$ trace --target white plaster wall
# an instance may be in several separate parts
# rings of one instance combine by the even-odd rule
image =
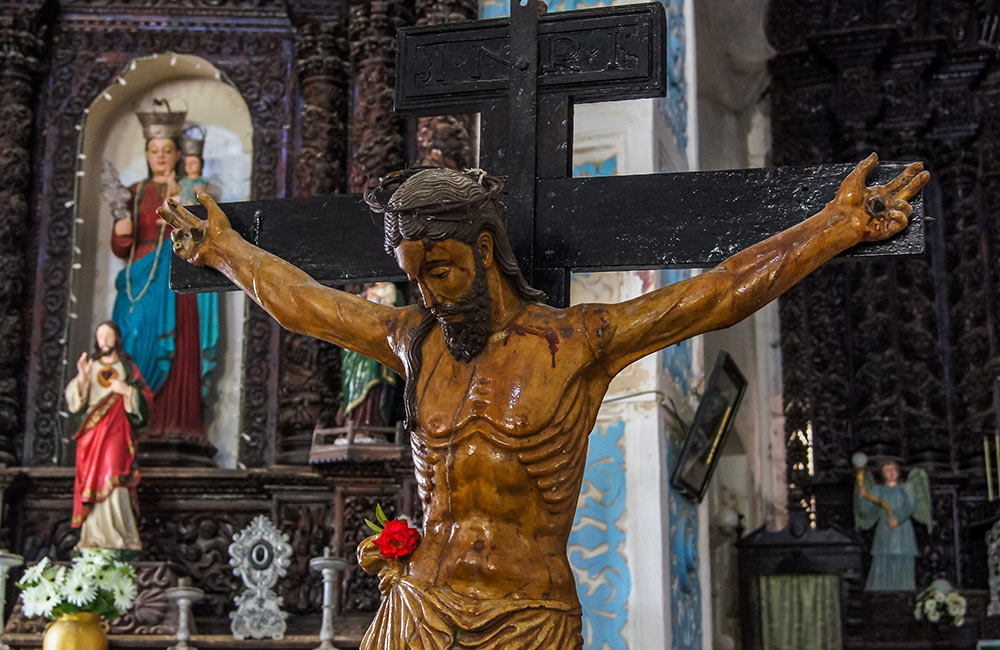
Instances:
[[[669,647],[669,560],[667,508],[665,497],[667,493],[667,478],[665,470],[666,447],[657,382],[659,356],[651,355],[629,366],[613,380],[598,417],[598,427],[604,428],[617,421],[625,422],[624,449],[626,476],[626,505],[623,527],[627,535],[624,554],[631,574],[631,590],[628,602],[628,618],[623,635],[631,649]],[[615,303],[635,297],[652,288],[642,272],[575,274],[571,287],[571,301],[575,304],[586,302]]]
[[[764,35],[765,0],[744,0],[738,1],[706,0],[697,4],[695,17],[695,46],[698,87],[697,111],[700,127],[696,139],[700,146],[698,165],[703,170],[753,167],[765,165],[768,157],[769,129],[767,104],[762,96],[768,82],[766,63],[773,52]],[[784,507],[783,465],[777,469],[772,458],[772,433],[775,429],[775,418],[780,418],[780,408],[775,413],[775,404],[780,404],[780,357],[777,306],[773,303],[735,327],[706,335],[706,365],[713,363],[718,350],[726,350],[731,354],[749,381],[747,393],[734,425],[735,432],[741,436],[749,471],[747,489],[740,494],[749,529],[774,519],[774,512]]]
[[[701,142],[700,138],[701,128],[698,110],[700,91],[700,84],[697,68],[699,58],[697,48],[699,38],[696,29],[696,21],[697,17],[695,0],[684,0],[685,32],[687,36],[686,46],[685,73],[688,110],[688,145],[686,153],[687,163],[687,169],[697,170],[701,168]],[[671,167],[670,171],[680,170]]]
[[[689,111],[687,150],[680,152],[661,111],[649,100],[577,107],[575,151],[597,161],[607,158],[608,150],[617,150],[620,174],[759,166],[766,164],[769,138],[767,108],[760,99],[767,82],[766,61],[772,53],[763,36],[764,0],[684,2],[687,43],[685,63]],[[669,551],[661,542],[657,553],[636,540],[639,527],[665,541],[668,529],[663,421],[656,403],[677,388],[660,370],[655,360],[646,359],[626,371],[613,383],[607,399],[636,395],[604,405],[601,418],[625,419],[628,496],[628,561],[635,570],[641,567],[642,579],[634,579],[627,630],[630,648],[669,647],[670,641]],[[777,344],[777,315],[773,305],[734,329],[695,340],[693,380],[700,383],[721,347],[732,352],[751,384],[735,426],[738,439],[721,464],[716,482],[735,496],[750,528],[772,518],[784,501],[783,443],[780,416],[780,360]],[[713,581],[711,562],[715,495],[710,495],[699,508],[699,578],[702,596],[702,646],[706,649],[714,648]],[[587,283],[604,287],[605,298],[610,298],[615,281],[592,274]],[[639,294],[626,288],[629,275],[641,283],[639,274],[623,274],[617,298],[625,299]],[[714,584],[728,585],[732,576],[720,574]],[[733,620],[733,612],[722,609],[716,616]],[[639,434],[656,432],[656,445]],[[641,519],[634,510],[659,516]],[[684,407],[693,410],[696,398]]]
[[[653,116],[657,111],[653,99],[641,99],[606,103],[576,105],[574,113],[573,157],[574,165],[606,159],[608,155],[618,155],[618,175],[654,173],[657,159],[657,143],[652,136]]]
[[[146,177],[143,133],[134,111],[152,109],[152,98],[167,97],[173,110],[187,109],[187,122],[206,127],[204,175],[212,182],[212,192],[222,201],[249,200],[252,154],[252,123],[246,104],[235,88],[222,80],[216,68],[199,57],[166,53],[134,60],[90,107],[81,130],[81,150],[77,186],[74,268],[71,297],[73,308],[68,331],[68,355],[73,359],[89,346],[90,337],[97,323],[110,317],[115,299],[114,280],[124,263],[110,252],[110,238],[113,222],[109,207],[101,200],[101,169],[103,160],[111,161],[125,187]],[[207,437],[220,450],[215,460],[221,467],[235,467],[238,435],[243,331],[244,295],[238,291],[220,294],[220,339],[214,394],[208,397],[206,421]]]
[[[697,84],[697,101],[693,103],[699,126],[691,138],[699,144],[697,167],[703,170],[757,167],[767,165],[769,142],[768,108],[763,96],[769,80],[765,63],[774,54],[763,33],[767,0],[701,0],[692,10],[693,55]],[[702,525],[707,532],[716,524],[720,508],[736,506],[746,517],[745,525],[748,531],[782,516],[785,502],[783,428],[781,413],[780,353],[777,307],[774,303],[732,328],[704,336],[704,362],[709,368],[720,349],[729,352],[750,383],[731,435],[739,438],[726,447],[703,508]],[[713,615],[706,606],[703,648],[726,647],[724,635],[732,634],[737,621],[738,600],[723,591],[735,585],[735,562],[725,561],[706,569],[701,579],[716,588],[708,600],[718,610]],[[732,559],[732,537],[715,528],[699,539],[706,549],[702,557]],[[712,578],[712,569],[723,573]]]
[[[756,108],[768,84],[766,65],[773,52],[764,35],[764,23],[767,0],[700,0],[684,15],[693,22],[689,34],[693,34],[689,60],[695,69],[690,76],[694,80],[696,101],[692,102],[696,119],[702,127],[692,130],[692,140],[697,142],[699,168],[704,170],[748,167],[749,148],[748,135]]]
[[[626,472],[625,553],[631,575],[631,590],[628,602],[628,618],[623,635],[630,648],[668,648],[670,639],[669,569],[665,458],[666,453],[658,387],[659,356],[653,355],[631,365],[613,380],[598,418],[598,427],[620,420],[625,422],[624,451]],[[656,172],[660,157],[659,145],[653,136],[654,119],[660,113],[652,99],[631,101],[576,106],[574,120],[574,165],[589,162],[600,163],[613,155],[617,155],[619,175]],[[571,302],[619,302],[630,299],[656,287],[657,274],[648,272],[574,274],[571,286]]]

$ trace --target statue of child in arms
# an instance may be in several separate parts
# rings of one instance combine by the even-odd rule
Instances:
[[[83,420],[73,439],[77,442],[72,526],[81,528],[78,548],[96,548],[142,550],[135,515],[136,491],[141,475],[135,465],[135,430],[146,423],[153,398],[136,365],[123,349],[120,329],[114,321],[104,321],[96,329],[93,353],[84,352],[77,361],[77,374],[66,387],[65,398],[70,411]]]
[[[203,155],[205,140],[205,130],[196,126],[188,129],[181,139],[181,152],[183,156],[183,165],[185,176],[178,181],[180,188],[180,201],[182,205],[192,205],[197,203],[197,192],[208,192],[209,181],[202,176],[204,163]]]
[[[885,186],[866,187],[865,178],[878,160],[873,153],[846,178],[833,201],[813,217],[731,257],[711,271],[619,304],[584,304],[558,310],[543,304],[544,294],[530,286],[520,272],[506,233],[501,201],[502,181],[480,170],[412,169],[390,175],[366,196],[374,211],[384,213],[385,247],[420,291],[423,305],[392,307],[322,286],[299,269],[241,239],[213,200],[203,192],[198,198],[209,212],[205,222],[170,200],[158,211],[174,228],[174,250],[181,258],[220,270],[287,329],[321,338],[368,356],[404,377],[405,426],[410,433],[416,477],[424,514],[420,543],[408,558],[385,557],[370,537],[357,547],[360,566],[381,576],[383,603],[361,644],[363,650],[527,649],[576,650],[582,647],[580,606],[566,548],[585,465],[588,437],[612,378],[637,359],[695,335],[734,324],[772,300],[825,261],[859,242],[885,239],[903,230],[912,209],[907,202],[930,177],[917,162]]]

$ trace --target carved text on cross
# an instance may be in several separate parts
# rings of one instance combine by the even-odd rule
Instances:
[[[647,38],[663,25],[662,6],[640,6],[623,15],[599,15],[567,22],[574,12],[552,15],[563,20],[543,20],[538,27],[538,89],[541,94],[569,91],[581,97],[597,96],[597,89],[615,83],[614,93],[636,98],[660,93],[661,80],[650,76],[660,74],[662,66],[650,65],[654,61]],[[508,20],[485,21],[499,24],[473,28],[476,23],[462,24],[445,33],[440,27],[406,30],[401,36],[400,47],[404,60],[397,79],[397,110],[410,115],[438,114],[442,111],[480,111],[488,100],[505,97],[509,89],[512,67],[524,64],[522,57],[512,55]]]

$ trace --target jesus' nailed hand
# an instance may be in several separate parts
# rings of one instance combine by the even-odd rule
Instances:
[[[465,647],[526,648],[545,635],[544,648],[580,648],[580,609],[565,550],[585,463],[587,440],[611,379],[633,361],[692,336],[734,324],[772,300],[830,258],[860,242],[887,239],[907,226],[911,199],[930,178],[917,162],[884,186],[865,187],[865,178],[878,162],[874,153],[845,178],[835,198],[816,215],[727,259],[710,271],[620,304],[582,304],[563,309],[550,308],[521,275],[507,238],[499,201],[503,182],[480,171],[412,170],[390,175],[367,197],[372,209],[385,215],[385,247],[420,291],[422,304],[396,308],[379,304],[321,285],[294,266],[242,240],[208,194],[198,195],[209,214],[205,222],[170,200],[158,212],[173,228],[174,252],[192,263],[216,267],[287,329],[320,338],[369,356],[405,376],[406,417],[424,516],[422,542],[407,560],[385,560],[367,539],[358,548],[364,570],[381,573],[385,599],[362,648],[447,648],[459,637]]]

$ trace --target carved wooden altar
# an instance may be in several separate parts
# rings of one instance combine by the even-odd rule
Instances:
[[[791,502],[814,507],[818,525],[853,529],[849,458],[854,451],[901,456],[906,463],[925,466],[931,478],[935,532],[918,531],[917,584],[925,587],[934,577],[947,577],[963,591],[987,589],[984,529],[973,525],[987,496],[982,457],[983,435],[993,436],[1000,421],[998,390],[1000,268],[996,262],[1000,246],[1000,32],[995,28],[1000,12],[996,3],[941,0],[919,3],[848,0],[772,0],[769,9],[766,34],[778,53],[771,63],[772,163],[781,165],[852,159],[863,151],[877,150],[881,156],[923,159],[936,179],[925,190],[928,203],[927,254],[920,258],[822,269],[792,291],[780,302],[788,474]],[[970,600],[971,614],[983,620],[985,598]],[[804,461],[808,453],[815,459],[814,471]]]
[[[236,87],[250,111],[253,127],[252,198],[273,198],[343,192],[409,160],[439,157],[467,165],[470,151],[465,117],[436,118],[408,124],[392,116],[394,33],[401,24],[446,22],[475,16],[475,2],[356,2],[313,0],[13,0],[0,6],[0,259],[0,464],[0,484],[6,491],[7,507],[0,530],[0,544],[33,561],[44,555],[67,560],[76,538],[70,526],[73,469],[58,458],[61,437],[70,436],[59,413],[72,302],[68,281],[73,253],[78,141],[85,110],[134,58],[169,52],[198,55],[211,63]],[[418,516],[408,452],[402,460],[326,464],[318,472],[307,465],[313,429],[330,423],[339,406],[339,350],[283,331],[253,304],[245,312],[238,469],[146,468],[139,490],[141,534],[146,542],[146,557],[207,591],[195,613],[198,634],[227,634],[236,586],[226,551],[232,536],[258,514],[266,514],[291,538],[295,553],[288,577],[278,584],[289,616],[287,647],[315,647],[320,618],[323,584],[307,563],[329,545],[335,554],[351,557],[377,501],[389,510]],[[353,568],[342,575],[337,647],[356,644],[379,600],[376,580]],[[162,590],[173,578],[151,572],[148,581],[154,588],[132,618],[114,630],[116,647],[130,647],[136,634],[162,634],[168,612]],[[14,616],[7,633],[30,632],[32,623]],[[17,637],[15,647],[38,646],[30,637]]]

